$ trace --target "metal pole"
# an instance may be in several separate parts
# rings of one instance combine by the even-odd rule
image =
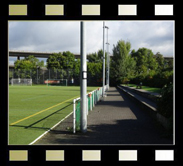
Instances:
[[[82,21],[80,25],[81,31],[81,44],[80,42],[81,46],[80,50],[81,52],[81,69],[80,82],[81,80],[80,85],[80,92],[81,94],[80,93],[81,99],[81,111],[80,128],[83,133],[87,132],[87,95],[86,97],[87,93],[87,69],[86,52],[85,35],[85,23],[83,22]]]
[[[109,53],[108,49],[109,51],[108,47],[109,49],[108,36],[108,29],[109,29],[106,25],[105,28],[107,28],[107,44],[106,42],[107,46],[107,66],[106,79],[106,83],[107,87],[106,87],[108,91],[109,89]]]
[[[110,76],[109,78],[110,74],[110,57],[108,53],[108,88],[109,90],[110,80]]]
[[[76,131],[76,118],[75,105],[75,98],[73,101],[73,133],[77,132]]]
[[[104,97],[104,93],[105,93],[104,89],[105,83],[105,22],[103,22],[103,86],[102,97]]]

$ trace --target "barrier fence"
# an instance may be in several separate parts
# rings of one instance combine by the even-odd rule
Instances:
[[[9,69],[9,82],[11,85],[11,79],[20,79],[18,78],[25,79],[32,79],[32,83],[35,84],[45,84],[46,79],[47,80],[50,80],[55,79],[53,80],[62,79],[67,79],[68,81],[68,85],[79,85],[79,77],[80,79],[79,71],[77,71],[69,69],[42,69],[38,68],[40,69],[30,70]]]
[[[80,97],[73,100],[73,133],[75,133],[80,130],[80,120],[81,112],[80,101]],[[91,112],[95,106],[100,99],[101,99],[102,95],[102,91],[103,87],[101,87],[87,94],[87,116],[90,110]],[[106,91],[106,85],[104,88],[104,91]]]
[[[71,69],[51,69],[43,68],[39,68],[37,69],[31,70],[21,69],[23,70],[17,69],[9,69],[9,84],[11,84],[11,80],[14,79],[32,79],[32,84],[45,84],[45,81],[48,80],[52,80],[63,79],[67,80],[67,86],[72,85],[76,86],[80,85],[80,72],[79,70]],[[87,85],[90,86],[102,86],[102,73],[100,73],[93,75],[88,71],[87,74]],[[94,80],[96,81],[93,81]]]

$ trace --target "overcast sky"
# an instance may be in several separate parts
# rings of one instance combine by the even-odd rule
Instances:
[[[52,52],[58,52],[69,51],[73,53],[80,53],[80,21],[9,21],[9,50],[29,51]],[[131,49],[139,50],[137,49],[144,47],[151,49],[154,54],[159,52],[165,56],[174,56],[174,21],[105,21],[105,25],[109,27],[108,34],[108,42],[110,43],[109,50],[112,55],[113,44],[114,46],[119,40],[123,40],[131,42]],[[86,49],[87,54],[90,53],[97,52],[98,50],[103,48],[103,21],[86,21]],[[13,64],[13,57],[8,60]]]

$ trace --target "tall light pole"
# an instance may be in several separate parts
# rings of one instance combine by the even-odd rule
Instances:
[[[81,44],[80,42],[81,59],[80,82],[80,90],[81,106],[80,104],[81,109],[80,126],[80,128],[83,133],[87,132],[87,95],[86,97],[87,93],[87,66],[86,55],[86,51],[85,34],[85,23],[83,22],[82,21],[80,25],[81,33]]]
[[[110,55],[108,51],[108,89],[109,91],[110,79]]]
[[[107,90],[109,90],[109,74],[110,62],[109,51],[107,51],[107,74],[106,78]],[[106,42],[107,46],[107,50],[109,50],[109,45],[111,44],[107,43]]]
[[[105,22],[103,22],[103,85],[102,96],[104,99],[105,95],[104,93],[105,93],[104,89],[105,85]]]
[[[107,46],[107,67],[106,80],[107,90],[109,90],[109,49],[108,36],[108,31],[109,27],[105,26],[105,27],[107,30],[107,44],[106,42]]]

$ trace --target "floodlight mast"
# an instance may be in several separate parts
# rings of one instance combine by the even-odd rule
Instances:
[[[107,44],[106,42],[107,46],[107,66],[106,79],[106,83],[107,87],[106,85],[107,92],[109,89],[109,45],[110,45],[108,41],[108,31],[109,27],[105,26],[105,27],[107,30]]]
[[[81,100],[81,104],[80,108],[81,107],[80,128],[83,133],[87,132],[87,95],[86,97],[87,93],[87,66],[86,55],[86,51],[85,34],[85,23],[83,22],[80,23],[81,37],[80,50],[81,52],[81,61],[80,84],[80,92]]]
[[[104,89],[105,85],[105,22],[103,22],[103,82],[102,95],[102,96],[104,99],[105,95],[104,93],[105,93]]]
[[[105,85],[105,28],[108,30],[109,28],[110,27],[105,26],[105,22],[103,22],[103,87],[102,94],[103,100],[105,96],[106,98],[105,91],[105,87],[104,89]],[[108,51],[107,53],[107,72],[106,76],[107,78],[106,80],[107,86],[106,85],[108,91],[109,87],[109,64]],[[108,42],[108,31],[107,32],[107,42],[106,45]]]

